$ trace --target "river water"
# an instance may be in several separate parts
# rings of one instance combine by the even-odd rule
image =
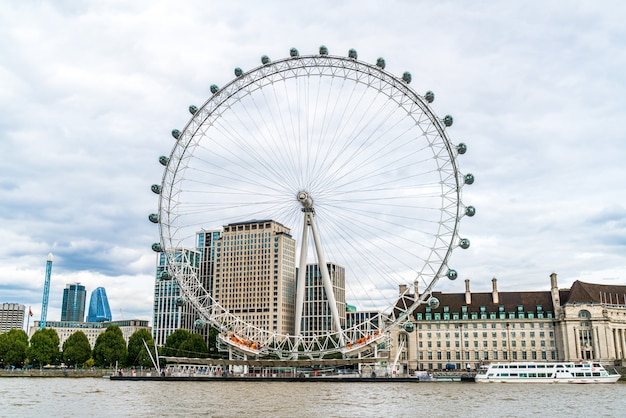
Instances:
[[[626,417],[626,383],[601,385],[539,384],[486,384],[441,382],[437,383],[407,383],[271,382],[201,382],[115,381],[99,378],[0,378],[0,417],[13,417],[118,417],[122,416],[221,417],[413,417],[423,415],[430,417],[529,417],[533,416],[602,417]]]

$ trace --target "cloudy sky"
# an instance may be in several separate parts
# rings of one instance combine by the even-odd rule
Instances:
[[[507,1],[413,1],[187,1],[64,1],[1,2],[0,12],[0,301],[29,305],[39,320],[47,253],[55,254],[48,320],[59,320],[62,290],[67,283],[80,282],[90,291],[100,285],[106,287],[114,319],[151,318],[155,256],[149,246],[158,239],[158,229],[146,219],[159,203],[149,186],[160,181],[163,172],[157,156],[171,152],[171,129],[183,127],[189,118],[187,106],[206,102],[211,84],[223,85],[233,78],[233,68],[252,69],[264,53],[275,59],[288,56],[291,46],[311,55],[324,43],[335,56],[356,48],[362,61],[375,62],[380,55],[386,59],[388,71],[398,75],[408,70],[413,74],[412,87],[419,92],[433,90],[438,96],[433,106],[438,115],[452,114],[456,120],[449,132],[455,142],[466,142],[469,149],[462,162],[463,171],[474,173],[478,181],[464,192],[464,203],[476,206],[478,214],[462,223],[462,234],[472,242],[469,250],[455,252],[453,260],[461,280],[441,283],[441,291],[463,292],[463,279],[471,279],[473,291],[489,291],[492,277],[497,277],[500,291],[548,289],[550,273],[557,272],[562,288],[577,280],[609,284],[626,284],[626,68],[626,3],[619,1]]]

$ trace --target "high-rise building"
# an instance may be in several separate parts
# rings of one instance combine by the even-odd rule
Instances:
[[[322,278],[318,264],[307,264],[305,278],[305,294],[302,323],[302,335],[306,336],[323,335],[337,330],[333,323],[332,315]],[[327,267],[331,281],[341,323],[342,330],[345,326],[346,311],[345,294],[345,268],[337,264],[331,262],[327,262]]]
[[[255,220],[247,222],[233,223],[223,226],[223,232],[217,247],[213,291],[213,297],[219,305],[248,323],[260,328],[283,334],[293,334],[295,322],[295,289],[296,279],[295,256],[295,241],[290,234],[290,229],[273,220]]]
[[[295,240],[291,237],[289,228],[271,220],[255,221],[236,223],[225,225],[222,230],[199,231],[196,236],[196,249],[176,249],[173,264],[181,263],[192,269],[202,286],[222,308],[234,313],[253,325],[281,333],[292,334],[294,330],[295,304]],[[157,262],[153,316],[153,335],[157,345],[163,345],[170,334],[180,328],[204,335],[208,340],[208,327],[196,327],[200,315],[184,296],[178,284],[165,271],[165,253],[159,253]]]
[[[168,336],[178,329],[183,329],[193,332],[206,334],[206,330],[194,328],[194,323],[198,316],[195,309],[184,296],[177,282],[168,275],[164,275],[165,269],[166,254],[162,252],[158,254],[155,286],[153,314],[153,338],[158,346],[164,345]],[[192,249],[176,249],[172,255],[172,263],[186,266],[185,268],[191,269],[193,274],[197,276],[199,272],[200,253]]]
[[[86,292],[85,287],[76,282],[75,284],[67,284],[63,292],[63,298],[61,310],[61,321],[84,322],[85,318]]]
[[[200,280],[203,286],[207,291],[212,293],[215,279],[215,268],[217,260],[217,252],[220,244],[221,231],[215,230],[206,231],[206,229],[196,233],[197,239],[197,250],[200,254],[200,263],[199,268]]]
[[[112,317],[109,305],[107,296],[106,291],[103,287],[97,287],[91,294],[88,313],[87,318],[87,322],[107,322],[112,320]]]
[[[0,333],[7,332],[12,329],[23,329],[24,325],[25,311],[25,305],[14,303],[2,303],[0,306]]]

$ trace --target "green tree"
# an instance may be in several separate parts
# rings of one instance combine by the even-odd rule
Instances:
[[[53,329],[49,328],[45,328],[36,331],[30,339],[30,345],[26,351],[27,356],[31,364],[40,367],[47,364],[56,363],[59,351],[59,345],[60,341],[57,332]]]
[[[62,357],[64,362],[68,365],[83,365],[91,356],[91,347],[87,337],[82,331],[77,331],[70,335],[63,344],[63,350]]]
[[[208,356],[209,349],[202,335],[193,333],[193,334],[183,329],[178,329],[168,337],[165,344],[161,350],[162,355],[168,356],[191,357],[198,357],[202,358]]]
[[[28,347],[28,336],[23,330],[11,329],[6,333],[0,334],[0,365],[5,366],[9,366],[22,367],[26,358],[26,351]]]
[[[217,340],[219,332],[216,328],[212,327],[210,327],[209,332],[208,344],[209,352],[212,356],[218,356]]]
[[[116,325],[109,325],[104,333],[100,334],[97,339],[92,353],[96,365],[101,366],[113,366],[117,362],[119,366],[123,366],[127,357],[127,347],[121,329]]]
[[[174,332],[168,336],[165,344],[162,349],[162,354],[166,356],[185,356],[185,354],[178,352],[180,351],[180,347],[186,340],[190,338],[191,334],[189,331],[183,329],[179,329]]]
[[[184,356],[191,357],[206,358],[209,353],[208,347],[203,337],[199,334],[193,333],[190,337],[181,344],[179,348],[179,352],[185,353]]]
[[[154,343],[151,333],[146,329],[139,329],[130,336],[128,344],[128,355],[126,363],[127,366],[135,366],[152,367],[153,364],[149,354],[145,346],[147,344],[153,357],[155,356]]]

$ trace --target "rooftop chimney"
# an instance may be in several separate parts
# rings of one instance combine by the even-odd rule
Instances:
[[[470,281],[471,280],[467,279],[465,281],[465,288],[466,286],[465,295],[465,301],[466,305],[471,305],[471,300],[470,285]]]
[[[407,290],[408,286],[405,284],[400,284],[399,287],[399,294],[400,296],[404,296],[407,292]]]
[[[497,287],[497,280],[494,276],[494,278],[492,278],[492,301],[494,304],[498,304],[499,302],[499,297]]]
[[[560,307],[560,298],[558,286],[557,281],[557,274],[553,272],[550,276],[551,282],[551,292],[553,304],[556,314],[556,312]]]

